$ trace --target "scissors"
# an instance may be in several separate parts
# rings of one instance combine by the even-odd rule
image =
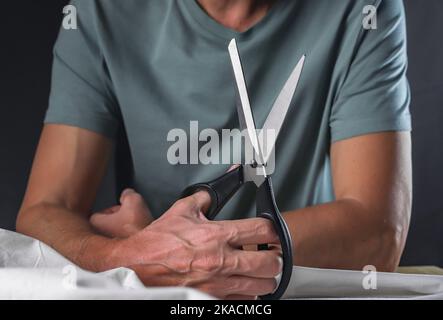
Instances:
[[[275,144],[298,84],[305,61],[305,54],[301,57],[275,101],[269,114],[263,126],[262,133],[272,130],[274,138],[269,142],[271,146],[267,145],[269,152],[265,153],[257,132],[251,108],[242,66],[236,40],[232,39],[229,44],[228,49],[235,77],[237,102],[236,104],[240,128],[245,137],[245,143],[249,143],[253,150],[253,160],[241,165],[218,178],[209,182],[195,184],[188,187],[182,192],[182,199],[204,189],[210,194],[211,204],[206,215],[208,219],[212,220],[239,189],[246,183],[254,183],[256,187],[256,216],[271,220],[281,243],[283,266],[280,282],[275,292],[259,297],[264,300],[279,299],[286,290],[292,274],[293,258],[292,242],[289,230],[279,211],[275,200],[271,178],[268,168],[271,153],[275,151]],[[257,249],[262,250],[269,249],[267,244],[260,244]]]

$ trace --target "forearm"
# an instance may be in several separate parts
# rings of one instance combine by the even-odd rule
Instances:
[[[62,207],[50,204],[38,204],[21,211],[17,220],[17,231],[42,241],[50,246],[77,265],[85,269],[93,271],[101,271],[109,269],[113,267],[110,257],[112,252],[112,245],[115,240],[104,237],[95,232],[92,228],[85,214],[72,211]]]
[[[352,199],[344,199],[333,202],[288,212],[285,215],[292,237],[294,245],[294,261],[295,265],[325,268],[350,269],[361,270],[366,265],[375,265],[379,271],[391,271],[397,266],[403,247],[406,231],[399,226],[394,228],[388,218],[382,219],[375,217],[384,216],[367,211],[372,209],[367,208],[357,201]]]

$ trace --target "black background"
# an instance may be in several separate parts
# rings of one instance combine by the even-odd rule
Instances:
[[[62,7],[67,4],[67,0],[34,0],[26,1],[10,0],[2,2],[0,12],[0,199],[0,228],[14,229],[15,219],[25,188],[48,100],[52,54],[52,47],[56,38],[62,17]],[[412,91],[413,140],[414,198],[412,221],[405,251],[402,261],[403,265],[443,265],[443,67],[443,0],[405,0],[408,30],[409,75]],[[100,208],[114,203],[115,181],[111,169],[106,178],[96,206]]]

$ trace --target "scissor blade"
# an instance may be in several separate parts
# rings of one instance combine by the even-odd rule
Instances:
[[[268,163],[270,156],[274,150],[276,141],[287,114],[290,105],[298,85],[303,68],[306,56],[303,55],[292,72],[275,101],[262,129],[262,132],[265,136],[269,130],[273,130],[273,141],[266,141],[271,144],[265,149],[263,145],[261,150],[265,150],[264,155],[264,163]]]
[[[257,133],[253,116],[250,105],[250,103],[245,80],[242,66],[235,38],[232,39],[228,47],[235,78],[236,84],[238,102],[237,103],[237,109],[241,131],[246,130],[247,138],[251,144],[257,156],[259,163],[264,164],[262,154],[258,140]]]

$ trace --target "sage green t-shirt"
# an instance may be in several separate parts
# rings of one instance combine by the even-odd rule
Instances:
[[[54,51],[52,87],[45,123],[56,123],[85,128],[114,139],[124,126],[127,134],[135,172],[134,186],[144,197],[156,217],[162,214],[177,198],[183,188],[192,183],[213,180],[230,166],[213,164],[171,164],[166,156],[173,142],[167,141],[169,131],[177,127],[190,135],[190,121],[198,121],[199,129],[212,128],[219,131],[238,127],[235,103],[235,89],[227,47],[230,40],[236,38],[242,60],[257,128],[261,128],[276,96],[302,54],[306,54],[306,61],[299,85],[276,145],[274,183],[277,202],[282,211],[334,200],[329,153],[332,142],[375,132],[410,130],[409,89],[405,74],[407,66],[404,8],[401,0],[279,0],[261,21],[245,32],[236,32],[223,26],[208,16],[195,0],[76,0],[71,3],[77,8],[78,28],[70,30],[61,29]],[[254,215],[254,188],[247,188],[233,199],[220,215],[221,219],[239,218]],[[365,28],[363,22],[366,16],[364,9],[368,4],[377,7],[376,29]]]

